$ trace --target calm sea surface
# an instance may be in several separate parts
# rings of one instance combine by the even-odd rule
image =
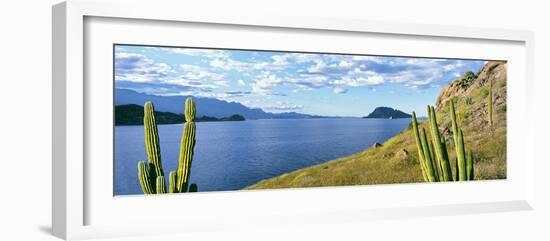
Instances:
[[[273,120],[255,120],[236,122],[197,122],[197,131],[195,153],[191,173],[191,183],[197,183],[200,191],[237,190],[253,184],[261,180],[279,175],[291,171],[353,154],[370,147],[376,142],[382,143],[407,127],[410,119],[363,119],[346,118],[342,119],[295,119]],[[143,126],[115,126],[115,158],[114,189],[115,195],[142,194],[137,177],[137,164],[139,160],[146,160]],[[183,125],[158,125],[163,167],[166,175],[177,167],[180,141]]]

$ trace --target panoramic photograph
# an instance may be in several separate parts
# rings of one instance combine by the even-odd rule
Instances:
[[[114,64],[113,78],[114,84],[114,195],[131,195],[294,188],[441,182],[456,182],[506,179],[506,101],[507,63],[503,61],[368,55],[175,47],[115,44],[113,48]]]

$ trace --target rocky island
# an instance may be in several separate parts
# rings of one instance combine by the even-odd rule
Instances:
[[[377,107],[376,109],[367,116],[363,117],[364,118],[373,118],[390,119],[407,118],[411,118],[412,116],[411,115],[399,110],[388,107]]]

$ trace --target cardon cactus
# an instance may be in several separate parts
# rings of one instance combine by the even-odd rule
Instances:
[[[459,181],[474,180],[474,165],[473,154],[470,150],[466,156],[463,133],[457,121],[454,104],[451,100],[450,105],[450,111],[455,148],[457,155],[455,163],[455,175],[453,175],[449,158],[445,142],[439,131],[434,107],[428,105],[428,124],[431,136],[431,142],[424,128],[420,129],[416,119],[416,115],[413,111],[412,120],[414,137],[416,142],[420,165],[423,177],[426,182],[453,181]]]
[[[144,130],[145,144],[148,161],[142,161],[138,162],[138,179],[144,194],[159,194],[166,193],[166,183],[164,172],[162,168],[160,146],[157,124],[154,114],[154,105],[150,102],[146,102],[144,106]],[[185,114],[186,124],[185,122],[180,148],[180,153],[178,169],[169,173],[169,187],[168,191],[172,193],[187,192],[194,147],[195,143],[196,127],[194,121],[196,110],[194,102],[192,98],[187,98],[185,105]],[[197,184],[191,184],[192,186],[189,191],[198,191]]]
[[[189,180],[192,162],[194,151],[196,131],[196,126],[194,121],[196,113],[196,108],[193,99],[187,98],[185,105],[185,118],[186,122],[184,125],[184,130],[181,142],[179,157],[179,162],[178,166],[176,180],[177,178],[176,191],[179,192],[187,192],[189,185]]]
[[[489,79],[489,85],[488,102],[488,120],[490,125],[492,126],[493,124],[492,105],[493,93],[493,83],[492,79]]]
[[[432,152],[429,147],[426,137],[425,131],[423,128],[421,133],[419,130],[415,112],[412,113],[413,117],[412,119],[414,136],[417,144],[417,150],[419,158],[421,170],[423,175],[424,180],[428,182],[433,182],[438,181],[439,178],[435,168],[434,169],[432,158]]]
[[[463,138],[463,133],[460,129],[456,119],[454,104],[454,100],[450,100],[450,113],[451,117],[453,134],[456,150],[456,155],[457,159],[456,164],[457,167],[456,170],[458,174],[458,180],[462,181],[467,180],[466,163],[466,155]]]
[[[428,106],[429,124],[430,130],[435,151],[436,157],[441,167],[442,172],[441,175],[441,181],[453,181],[452,173],[445,142],[442,139],[439,130],[435,111],[433,106]]]

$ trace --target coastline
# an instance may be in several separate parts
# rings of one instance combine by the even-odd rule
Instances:
[[[390,159],[387,161],[396,161],[396,164],[401,164],[415,168],[418,162],[412,157],[410,151],[407,155],[391,154],[397,143],[410,144],[405,141],[411,134],[407,127],[405,129],[387,140],[378,147],[369,147],[359,152],[346,156],[331,160],[318,164],[285,173],[278,176],[262,180],[252,185],[243,188],[243,190],[260,189],[294,188],[309,187],[338,186],[380,184],[419,182],[423,180],[420,172],[416,175],[403,175],[403,177],[411,177],[406,179],[392,180],[387,182],[371,181],[361,181],[353,176],[365,176],[368,172],[361,173],[364,168],[354,168],[356,171],[346,176],[344,172],[333,174],[344,170],[339,165],[345,165],[351,163],[355,163],[361,166],[367,163],[377,164],[373,159]],[[329,174],[332,178],[323,174]],[[324,180],[317,178],[322,176]],[[411,147],[415,143],[410,143]]]
[[[436,113],[440,131],[448,149],[451,168],[455,168],[456,162],[456,154],[451,131],[451,121],[448,104],[450,100],[454,101],[458,120],[464,134],[464,147],[473,152],[475,180],[499,180],[507,178],[506,147],[507,143],[506,84],[506,63],[500,62],[488,62],[476,76],[475,80],[468,85],[464,85],[464,78],[459,77],[444,87],[435,101]],[[314,187],[361,185],[407,183],[413,183],[424,182],[418,156],[416,144],[412,129],[407,129],[384,142],[382,146],[369,148],[357,153],[320,164],[286,173],[279,176],[262,180],[243,189],[268,189]],[[493,111],[491,115],[491,125],[487,116],[487,96],[491,96]],[[430,129],[426,120],[419,122],[418,127],[424,129]],[[491,88],[492,96],[488,92],[489,80],[494,83]]]

